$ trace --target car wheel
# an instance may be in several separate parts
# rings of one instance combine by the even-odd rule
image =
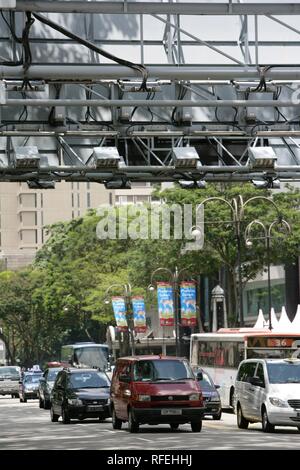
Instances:
[[[22,404],[23,402],[24,401],[22,397],[19,398],[21,399],[19,399]]]
[[[54,422],[58,422],[59,416],[60,415],[55,414],[53,410],[53,406],[52,405],[50,409],[50,413],[51,421]]]
[[[70,418],[68,413],[64,406],[62,408],[62,420],[63,424],[70,424]]]
[[[240,404],[238,404],[237,409],[237,424],[238,428],[243,429],[247,429],[249,424],[249,422],[248,420],[244,418]]]
[[[202,428],[202,420],[198,421],[191,422],[191,426],[192,432],[200,432]]]
[[[130,433],[137,433],[139,430],[139,424],[136,420],[135,422],[133,415],[132,410],[129,410],[128,415],[128,429]]]
[[[45,406],[44,402],[40,397],[39,399],[39,408],[45,408]]]
[[[116,413],[114,408],[113,407],[112,414],[112,423],[113,429],[120,430],[122,426],[122,422],[121,420],[117,418]]]
[[[213,420],[221,420],[222,415],[222,411],[221,410],[218,414],[213,416]]]
[[[273,425],[269,422],[267,412],[265,408],[262,411],[262,428],[263,432],[270,433],[274,432],[275,426]]]
[[[170,426],[171,430],[175,431],[176,430],[179,428],[179,424],[177,423],[170,423]]]
[[[26,403],[27,403],[27,399],[24,395],[23,402]]]

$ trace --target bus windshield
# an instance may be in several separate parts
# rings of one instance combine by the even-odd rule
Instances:
[[[102,367],[107,368],[107,356],[102,348],[98,346],[89,347],[77,347],[74,352],[74,358],[77,363],[82,366],[95,367]]]
[[[76,367],[99,368],[103,370],[107,370],[108,368],[109,355],[108,354],[108,346],[104,344],[88,343],[76,343],[72,345],[66,345],[62,346],[61,353],[61,358],[62,362],[66,362]]]

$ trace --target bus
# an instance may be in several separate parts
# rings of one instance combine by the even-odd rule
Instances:
[[[293,356],[300,351],[300,334],[294,333],[282,333],[259,330],[253,331],[252,328],[243,328],[239,329],[221,329],[214,333],[197,333],[191,335],[190,352],[190,362],[193,368],[201,367],[205,369],[213,379],[214,383],[220,386],[219,392],[221,398],[222,408],[234,408],[234,386],[239,364],[242,360],[252,358],[284,358]]]
[[[95,367],[100,369],[106,371],[110,369],[109,358],[109,347],[105,344],[99,344],[92,342],[79,342],[74,344],[68,345],[63,345],[61,348],[61,362],[69,364],[75,367],[84,368],[84,367],[91,368]]]

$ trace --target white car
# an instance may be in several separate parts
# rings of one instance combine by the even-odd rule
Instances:
[[[273,432],[276,425],[279,426],[296,426],[300,432],[300,359],[249,359],[241,362],[239,368],[235,385],[235,402],[237,417],[237,424],[239,428],[244,429],[248,428],[249,423],[262,422],[262,428],[264,432]]]

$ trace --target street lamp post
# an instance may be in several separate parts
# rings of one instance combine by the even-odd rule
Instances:
[[[153,283],[155,275],[160,272],[165,272],[167,273],[172,284],[173,290],[174,319],[175,321],[175,342],[176,356],[180,356],[181,352],[181,347],[179,329],[179,284],[180,278],[182,273],[186,272],[191,267],[189,266],[180,270],[176,266],[174,272],[167,268],[160,267],[153,271],[151,275],[151,282],[149,286],[149,290],[154,290],[154,287]]]
[[[249,203],[257,200],[261,200],[266,201],[272,204],[276,211],[279,218],[280,216],[279,210],[273,200],[264,196],[255,196],[248,199],[245,202],[242,195],[238,195],[238,196],[232,199],[231,202],[221,197],[210,197],[205,199],[201,202],[200,206],[212,201],[217,201],[226,204],[230,209],[232,216],[231,222],[233,223],[237,245],[237,258],[238,280],[238,310],[240,326],[244,326],[243,292],[242,269],[241,255],[241,251],[242,243],[241,244],[242,236],[241,225],[244,219],[245,208]]]
[[[244,235],[245,239],[246,246],[251,247],[252,245],[252,240],[264,240],[266,249],[267,259],[268,297],[268,314],[269,326],[270,332],[272,329],[271,311],[272,301],[271,285],[270,264],[270,248],[271,238],[277,238],[272,236],[272,231],[276,226],[280,225],[281,228],[283,228],[285,233],[287,234],[291,232],[291,228],[287,221],[281,218],[275,220],[268,226],[259,220],[254,220],[247,225]],[[257,226],[261,228],[263,232],[263,236],[251,236],[251,232],[253,231],[253,228]]]
[[[131,352],[133,356],[135,353],[134,329],[133,324],[133,320],[130,315],[127,314],[131,311],[131,306],[132,290],[131,285],[128,283],[125,284],[113,284],[106,289],[105,296],[105,303],[109,305],[110,301],[108,297],[110,291],[116,288],[120,288],[124,291],[123,292],[122,296],[124,297],[125,301],[127,316],[128,325],[128,329],[129,335],[131,339]]]

